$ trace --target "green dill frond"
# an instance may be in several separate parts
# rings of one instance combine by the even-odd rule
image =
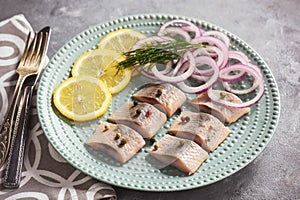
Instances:
[[[125,59],[117,64],[118,71],[128,68],[133,67],[143,66],[147,64],[165,64],[170,61],[175,60],[179,60],[182,55],[186,52],[192,49],[197,48],[205,48],[205,45],[199,44],[193,44],[189,42],[181,40],[176,40],[172,41],[167,41],[150,45],[146,45],[140,48],[127,52],[123,53]],[[153,65],[148,65],[151,66]]]

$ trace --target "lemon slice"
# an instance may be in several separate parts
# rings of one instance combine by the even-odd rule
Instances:
[[[58,85],[54,91],[53,98],[54,104],[59,111],[66,117],[73,120],[78,121],[85,121],[94,119],[104,114],[108,108],[111,102],[112,96],[109,90],[105,84],[100,80],[92,77],[86,76],[82,76],[78,77],[72,77],[64,81]]]
[[[114,31],[108,34],[101,39],[98,45],[99,48],[108,49],[115,51],[121,54],[125,52],[128,52],[135,43],[140,40],[145,38],[147,37],[143,34],[137,31],[130,29],[119,29],[121,30]]]
[[[117,53],[113,51],[105,49],[97,49],[85,53],[79,57],[78,57],[73,66],[72,71],[72,76],[76,77],[79,76],[86,75],[101,79],[108,87],[112,94],[118,93],[119,92],[126,87],[129,82],[131,78],[131,70],[127,69],[118,71],[115,65],[125,59],[124,57]]]

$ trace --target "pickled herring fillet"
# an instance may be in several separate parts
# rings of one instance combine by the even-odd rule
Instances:
[[[141,135],[131,128],[121,124],[101,123],[96,129],[93,135],[90,136],[84,144],[88,146],[95,150],[98,150],[108,155],[116,160],[121,163],[125,163],[135,155],[145,144],[145,142]]]
[[[135,130],[139,133],[145,138],[151,139],[161,128],[163,126],[167,119],[166,115],[150,104],[146,103],[139,102],[133,101],[135,102],[127,102],[109,116],[108,119],[111,122],[123,124],[128,126]]]
[[[193,141],[176,137],[167,134],[159,140],[149,152],[149,154],[161,162],[167,165],[170,165],[188,174],[189,175],[193,174],[208,157],[208,153],[204,150],[197,144]]]
[[[190,104],[195,107],[200,109],[200,111],[206,112],[211,114],[215,116],[220,119],[220,120],[229,124],[230,124],[236,121],[241,117],[250,112],[250,108],[235,108],[222,105],[214,102],[208,97],[207,92],[206,92],[199,95],[194,99],[190,101]],[[235,95],[229,92],[216,90],[212,91],[221,97],[219,98],[221,98],[227,101],[238,103],[242,103],[241,99]]]
[[[179,89],[172,85],[168,83],[152,83],[143,87],[143,88],[133,95],[134,98],[140,101],[149,103],[153,105],[163,112],[169,117],[173,115],[176,111],[178,109],[183,105],[186,100],[186,97],[184,93]]]
[[[215,117],[209,114],[205,113],[198,113],[187,111],[183,111],[176,119],[168,130],[169,134],[192,140],[199,144],[200,146],[208,151],[213,151],[217,148],[219,144],[223,142],[230,132],[230,130],[221,122]]]

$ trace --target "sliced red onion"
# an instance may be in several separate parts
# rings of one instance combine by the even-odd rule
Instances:
[[[221,70],[220,72],[220,76],[219,76],[222,81],[229,82],[235,82],[241,80],[244,75],[247,72],[243,69],[250,68],[254,69],[255,73],[261,78],[262,78],[262,74],[258,66],[255,65],[251,63],[247,63],[241,64],[242,63],[238,63],[231,66],[229,67],[233,67],[232,66],[240,68],[240,73],[238,74],[233,75],[229,75],[230,70],[227,74],[227,70]]]
[[[152,78],[156,80],[160,80],[156,77],[155,77],[151,70],[148,69],[150,69],[149,65],[147,65],[143,67],[141,71],[142,74],[150,78]],[[166,75],[172,72],[173,70],[172,64],[173,65],[172,61],[169,61],[165,66],[164,64],[165,68],[161,70],[157,70],[159,71],[159,73]]]
[[[156,34],[159,36],[169,36],[173,37],[177,35],[181,36],[181,37],[187,41],[191,41],[191,37],[188,32],[187,32],[183,29],[180,27],[168,27],[163,30],[164,31],[160,31]]]
[[[203,33],[203,36],[212,36],[217,38],[223,41],[227,48],[229,48],[230,40],[227,35],[221,32],[217,31],[207,31]]]
[[[144,69],[140,71],[141,74],[151,79],[158,80],[160,79],[156,77],[151,73],[148,73],[150,72]]]
[[[176,20],[172,20],[167,22],[162,25],[158,32],[158,35],[161,31],[162,32],[168,27],[180,27],[184,30],[189,32],[193,32],[195,33],[195,37],[200,37],[202,35],[199,28],[194,24],[191,22],[185,20],[177,19]]]
[[[196,38],[191,41],[193,43],[200,44],[207,43],[215,45],[218,48],[223,52],[223,57],[224,59],[222,63],[219,67],[221,69],[225,67],[228,61],[228,49],[222,41],[218,39],[213,37],[206,36],[204,37],[200,37]]]
[[[196,80],[200,81],[201,82],[207,82],[208,81],[210,77],[209,76],[199,75],[193,74],[191,77]]]
[[[251,63],[246,63],[248,64],[244,64],[248,67],[253,68],[259,77],[263,79],[263,76],[259,67]]]
[[[165,74],[166,74],[170,73],[173,69],[174,61],[170,61],[164,66],[166,66],[165,69],[161,70],[160,73]]]
[[[211,46],[207,48],[208,53],[212,56],[210,57],[217,57],[215,58],[217,65],[219,68],[220,69],[224,68],[223,67],[223,63],[225,63],[224,57],[224,53],[218,48],[214,46]],[[216,56],[215,55],[216,53]]]
[[[227,53],[229,53],[228,55],[229,59],[233,59],[237,60],[242,63],[249,63],[250,61],[248,57],[243,53],[239,51],[232,51],[232,50]]]
[[[207,93],[209,97],[211,100],[226,106],[232,107],[239,108],[249,107],[255,104],[260,100],[263,95],[264,91],[264,82],[262,78],[262,77],[259,76],[257,72],[254,68],[244,68],[245,71],[250,74],[255,78],[254,84],[253,85],[258,82],[258,86],[259,90],[255,97],[252,99],[246,102],[240,103],[236,103],[227,101],[221,98],[220,97],[220,96],[213,93],[211,88],[209,89]],[[230,71],[234,71],[242,69],[238,66],[231,66],[226,68],[225,68],[223,72],[225,73],[229,73]],[[228,92],[232,92],[232,93],[234,92],[230,91]]]
[[[198,28],[199,27],[193,26],[185,26],[181,27],[181,28],[189,33],[191,32],[194,33],[194,37],[191,38],[201,37],[202,36],[204,32],[203,30]]]
[[[200,93],[204,91],[208,91],[208,95],[211,99],[211,100],[227,106],[239,108],[248,107],[257,103],[263,95],[264,91],[264,86],[263,77],[259,68],[255,65],[251,64],[249,58],[243,53],[239,51],[229,51],[230,40],[225,33],[214,31],[204,31],[191,22],[179,19],[170,21],[161,26],[156,36],[149,37],[136,43],[133,49],[149,44],[161,43],[176,40],[170,37],[167,37],[168,33],[171,36],[178,35],[182,37],[187,41],[197,44],[203,44],[207,45],[207,48],[202,48],[194,49],[185,53],[183,57],[177,61],[174,70],[173,67],[175,61],[171,61],[167,63],[165,68],[159,70],[155,64],[150,70],[142,69],[141,73],[150,78],[163,81],[164,82],[176,83],[180,89],[187,93]],[[216,95],[212,91],[212,87],[219,79],[226,90],[235,94],[246,94],[258,89],[258,91],[255,97],[247,102],[241,103],[228,102]],[[241,80],[248,74],[254,77],[254,82],[250,88],[243,90],[237,90],[230,87],[229,83],[235,83]],[[198,86],[191,86],[186,82],[184,82],[190,78],[199,82]],[[199,66],[207,65],[211,67],[210,69],[200,69]],[[230,60],[237,60],[238,62],[230,66],[229,63]],[[233,71],[239,71],[240,73],[229,75]],[[189,33],[194,33],[193,35]]]
[[[184,63],[189,60],[190,61],[192,65],[196,66],[195,62],[195,58],[192,54],[191,52],[186,52],[183,56],[177,63],[177,64],[172,73],[173,76],[176,75],[181,68]]]
[[[238,70],[238,73],[233,75],[230,75],[229,72],[233,72],[231,71],[230,71],[227,73],[225,72],[228,67],[221,69],[223,70],[220,70],[219,74],[219,78],[224,82],[228,82],[230,83],[239,81],[243,79],[247,74],[245,70],[243,69],[247,67],[246,65],[238,63],[239,64],[235,64],[230,66],[229,67],[235,66],[234,67],[236,66],[240,68],[240,70]]]
[[[239,61],[239,63],[246,64],[250,63],[250,61],[247,56],[243,53],[239,51],[229,51],[229,62],[228,60],[227,66],[231,65],[229,64],[230,60],[234,59],[235,60]],[[247,74],[245,71],[241,70],[238,74],[232,75],[227,74],[222,74],[222,80],[230,83],[231,82],[235,82],[243,79]],[[224,87],[228,89],[229,87],[230,86],[226,83],[223,83]]]
[[[211,66],[213,70],[213,73],[211,77],[202,85],[194,87],[190,86],[187,85],[184,81],[177,84],[179,88],[185,92],[190,93],[200,93],[209,89],[218,79],[219,68],[218,67],[214,61],[213,64]]]
[[[193,49],[192,52],[195,57],[200,56],[211,56],[211,55],[207,50],[207,48],[196,48],[198,49]]]
[[[165,82],[174,83],[182,82],[183,81],[189,78],[193,73],[195,69],[195,62],[193,57],[191,53],[192,52],[187,52],[189,60],[182,65],[188,65],[188,69],[183,73],[179,75],[172,76],[168,76],[160,73],[157,68],[158,67],[154,66],[151,68],[151,72],[152,72],[154,76]]]
[[[257,80],[255,80],[251,87],[247,89],[243,90],[237,90],[232,88],[229,84],[230,83],[235,83],[242,80],[247,74],[247,73],[248,72],[244,71],[243,72],[236,75],[235,75],[234,79],[229,80],[225,81],[223,78],[222,84],[225,90],[227,90],[229,92],[236,94],[245,94],[249,93],[253,91],[258,87],[259,83]]]
[[[235,75],[228,75],[230,71],[226,68],[225,69],[220,71],[219,76],[219,78],[223,81],[222,83],[224,87],[226,90],[235,94],[246,94],[251,92],[255,90],[259,85],[259,80],[261,80],[263,79],[260,69],[255,65],[248,63],[246,64],[237,64],[233,65],[230,67],[228,68],[232,69],[232,67],[237,68],[239,68],[240,73]],[[247,69],[249,69],[249,68],[253,69],[253,73],[255,73],[260,79],[258,80],[256,79],[250,88],[243,90],[236,90],[230,87],[231,86],[227,83],[232,83],[237,82],[243,79],[247,74]]]
[[[221,78],[220,79],[225,83],[223,84],[228,83],[234,83],[240,81],[247,75],[246,71],[242,70],[237,74],[231,75],[227,74],[223,74]]]
[[[229,92],[240,95],[245,94],[247,94],[253,91],[259,86],[259,83],[256,79],[253,84],[250,88],[243,90],[237,90],[230,87],[228,82],[222,82],[222,84],[226,91],[227,90]]]
[[[205,56],[199,56],[201,57],[196,57],[195,59],[196,65],[194,74],[196,75],[211,76],[214,72],[213,68],[208,69],[204,69],[202,70],[196,67],[199,66],[199,67],[205,65],[211,66],[216,64],[216,63],[211,57]]]
[[[140,40],[136,43],[135,44],[131,49],[132,50],[134,50],[150,44],[162,43],[170,41],[172,41],[176,40],[170,37],[164,36],[150,36],[152,37],[148,37],[144,39]]]
[[[200,28],[199,27],[200,36],[204,36],[203,35],[205,32],[205,30],[204,30]]]

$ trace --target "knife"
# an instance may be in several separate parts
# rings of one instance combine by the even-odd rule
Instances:
[[[14,125],[13,134],[10,148],[8,156],[3,185],[6,188],[18,188],[20,184],[22,170],[27,131],[28,131],[28,118],[30,113],[30,109],[32,100],[32,96],[35,86],[36,86],[42,72],[42,69],[37,75],[33,75],[28,77],[25,81],[23,85],[23,92],[21,96],[16,115],[16,121]],[[45,27],[39,32],[48,32],[48,37],[46,47],[46,53],[49,43],[49,39],[51,30],[50,27]]]

